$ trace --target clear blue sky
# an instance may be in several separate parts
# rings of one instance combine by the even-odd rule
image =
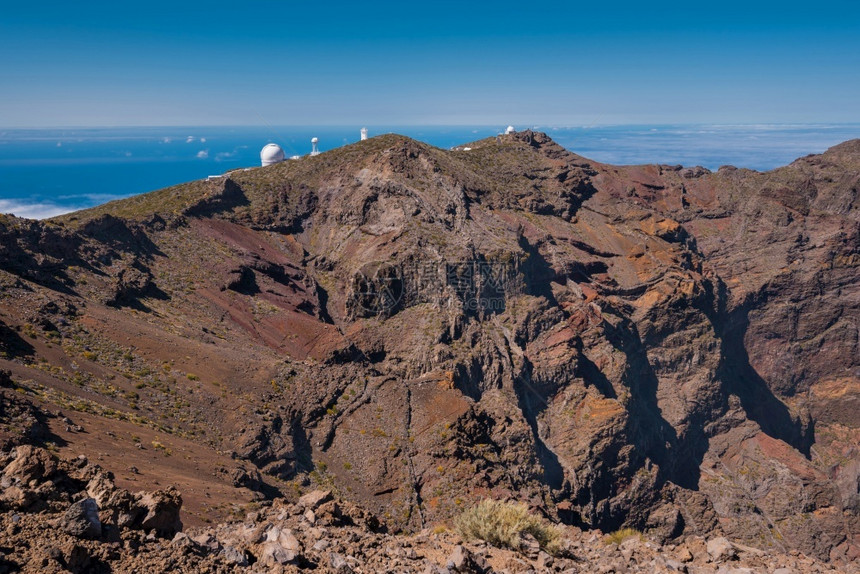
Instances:
[[[860,5],[855,1],[783,2],[766,5],[749,0],[713,3],[656,1],[558,2],[395,1],[213,3],[153,0],[139,3],[46,1],[6,3],[0,16],[0,127],[161,125],[460,124],[567,126],[622,123],[773,123],[860,122]]]

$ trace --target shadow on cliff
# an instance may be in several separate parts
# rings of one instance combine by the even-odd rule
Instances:
[[[726,391],[737,396],[749,419],[757,423],[763,432],[776,439],[783,441],[799,451],[809,458],[812,444],[814,440],[812,429],[806,429],[800,420],[792,416],[788,408],[770,389],[768,385],[751,364],[744,340],[750,323],[749,314],[756,306],[756,302],[746,302],[735,310],[721,314],[724,319],[715,325],[721,338],[721,363],[719,369],[720,377],[724,382]],[[724,295],[721,300],[726,300]]]
[[[0,350],[4,354],[4,358],[11,359],[29,357],[35,356],[35,347],[22,337],[13,329],[9,327],[0,319]]]
[[[608,341],[626,357],[628,368],[622,381],[629,395],[622,403],[627,412],[624,430],[596,454],[601,459],[582,483],[582,477],[577,477],[581,485],[574,493],[565,475],[565,470],[558,458],[540,436],[537,419],[547,407],[549,398],[560,389],[558,385],[538,385],[532,378],[528,361],[517,379],[516,390],[520,407],[532,430],[538,456],[545,473],[543,479],[559,499],[573,497],[578,507],[591,514],[580,516],[583,525],[614,531],[623,525],[634,508],[652,503],[667,479],[683,485],[695,485],[698,481],[698,465],[705,450],[696,453],[699,458],[695,464],[673,465],[671,459],[676,459],[679,440],[675,429],[663,418],[657,402],[658,379],[648,359],[645,346],[635,324],[623,313],[606,306],[603,312],[616,315],[618,322],[603,321],[602,329]],[[552,267],[537,248],[521,237],[520,245],[528,255],[527,286],[531,295],[544,297],[551,306],[559,306],[550,286],[550,282],[566,281],[568,277]],[[620,492],[619,486],[649,464],[649,460],[659,466],[656,488],[645,499],[625,500],[595,506],[594,501],[614,501]],[[620,400],[616,388],[598,366],[585,355],[580,341],[578,346],[576,376],[608,399]],[[572,272],[585,272],[577,266]],[[679,473],[676,467],[681,467],[685,470]]]
[[[127,221],[109,214],[106,214],[87,222],[80,229],[81,235],[91,238],[106,246],[121,252],[130,253],[149,260],[154,256],[166,256],[149,237],[141,225],[137,224],[131,224]],[[159,218],[150,224],[154,226],[164,226],[164,221]]]
[[[656,499],[662,486],[669,480],[686,488],[698,483],[700,470],[699,465],[706,449],[690,451],[678,435],[674,427],[662,416],[657,397],[659,381],[647,355],[647,348],[634,322],[618,313],[619,321],[615,326],[605,321],[603,327],[607,338],[614,347],[625,355],[628,367],[621,381],[630,393],[625,405],[628,415],[623,434],[625,443],[616,445],[618,451],[626,445],[631,445],[635,448],[629,456],[627,470],[630,475],[647,468],[650,460],[659,467],[654,489],[648,494],[638,494],[647,498],[630,501],[631,508],[622,507],[613,512],[610,507],[605,510],[605,516],[601,517],[601,529],[613,530],[622,526],[628,518],[627,514],[639,507],[650,506]],[[611,497],[613,484],[604,484],[602,492],[603,496]],[[621,477],[613,477],[609,480],[616,480]],[[604,312],[613,313],[610,308]]]
[[[290,427],[290,434],[292,437],[292,445],[295,456],[295,473],[314,471],[315,467],[313,459],[313,450],[310,439],[301,423],[301,416],[297,416],[293,421]]]
[[[206,196],[184,210],[184,215],[191,217],[207,218],[239,207],[246,207],[250,205],[250,201],[247,197],[243,189],[234,181],[230,177],[223,179],[223,185],[221,189]]]
[[[68,442],[52,431],[49,421],[58,418],[58,416],[31,403],[24,397],[28,388],[20,385],[12,379],[12,372],[0,369],[0,423],[13,428],[21,433],[20,438],[7,441],[0,441],[0,448],[7,449],[17,444],[30,444],[46,448],[50,446],[67,446]],[[22,391],[26,391],[21,395],[17,394]]]
[[[515,375],[515,388],[520,408],[531,429],[539,461],[544,470],[543,482],[555,490],[563,489],[565,482],[564,470],[557,456],[544,441],[540,435],[537,419],[541,412],[548,407],[547,397],[555,391],[551,389],[544,389],[537,385],[532,378],[532,364],[525,359],[525,364],[520,373]],[[527,255],[526,263],[522,269],[526,282],[526,289],[532,295],[543,297],[553,306],[558,305],[549,283],[555,278],[555,272],[536,246],[532,245],[522,234],[518,239],[519,245]]]
[[[52,226],[47,226],[39,222],[30,222],[31,226],[12,229],[0,234],[0,269],[44,287],[69,295],[78,295],[71,287],[75,284],[67,272],[67,266],[70,262],[81,263],[82,267],[90,268],[79,259],[78,252],[81,242],[80,237]]]
[[[554,490],[558,491],[564,488],[565,480],[564,470],[557,456],[544,441],[540,434],[538,424],[538,416],[547,406],[547,395],[537,387],[531,377],[531,365],[527,364],[525,369],[515,379],[514,389],[518,399],[518,405],[531,429],[538,460],[544,471],[542,479],[544,483]]]

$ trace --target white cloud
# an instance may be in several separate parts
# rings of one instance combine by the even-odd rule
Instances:
[[[119,199],[130,197],[126,194],[118,195],[119,194],[98,193],[83,193],[81,194],[70,194],[58,195],[57,199],[66,202],[69,200],[76,200],[76,204],[88,206],[96,205]]]
[[[207,150],[201,150],[197,153],[196,157],[200,159],[207,159],[209,156],[209,151]]]
[[[164,137],[163,139],[162,137],[161,143],[167,144],[171,143],[172,139],[169,137]]]
[[[245,145],[235,147],[231,152],[218,152],[215,157],[215,161],[221,161],[233,158],[237,156],[241,150],[245,149],[249,146]]]
[[[203,143],[207,142],[206,141],[206,138],[200,138],[200,142]]]
[[[188,136],[186,139],[186,143],[191,143],[195,141],[195,137],[193,136]]]
[[[0,213],[10,213],[22,218],[37,219],[43,219],[75,211],[76,207],[61,206],[48,202],[29,203],[16,200],[0,200]]]

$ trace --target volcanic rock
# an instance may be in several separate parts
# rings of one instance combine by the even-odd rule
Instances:
[[[771,171],[606,165],[572,154],[541,133],[525,131],[469,144],[470,151],[442,150],[392,134],[308,158],[189,183],[41,222],[0,216],[0,432],[3,509],[22,512],[24,526],[37,512],[62,513],[79,498],[93,497],[112,536],[174,535],[183,522],[198,527],[264,511],[276,498],[294,501],[315,490],[348,494],[289,507],[299,522],[285,526],[300,540],[300,528],[360,529],[379,542],[387,530],[413,533],[451,521],[482,497],[527,501],[531,511],[566,526],[608,532],[632,527],[662,545],[681,543],[702,564],[707,540],[726,537],[753,569],[764,559],[744,547],[782,556],[793,550],[800,570],[813,558],[847,570],[860,556],[860,422],[855,405],[860,404],[860,140],[846,143]],[[252,519],[218,541],[257,558],[267,526]],[[196,553],[152,559],[162,569],[191,568],[216,558]],[[39,444],[70,459],[122,460],[110,477],[88,462],[58,464]],[[340,554],[357,571],[368,548],[334,544],[323,552]],[[115,561],[81,538],[92,564]],[[616,553],[600,565],[613,569],[628,558]],[[513,569],[530,557],[505,557]],[[160,484],[182,484],[182,496]],[[444,554],[421,568],[443,566]],[[628,561],[639,562],[640,547],[634,547]],[[327,555],[312,559],[327,568]]]
[[[98,506],[93,498],[86,498],[72,504],[64,515],[60,523],[60,528],[72,536],[86,538],[99,538],[102,534],[102,525],[99,519],[98,510]]]

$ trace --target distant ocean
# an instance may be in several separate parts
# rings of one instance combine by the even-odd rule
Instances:
[[[343,127],[196,127],[0,130],[0,213],[13,213],[21,217],[44,218],[242,167],[259,165],[259,150],[268,142],[278,143],[289,156],[309,153],[311,137],[318,137],[321,152],[359,140],[359,126]],[[583,156],[606,163],[623,164],[651,163],[701,165],[712,170],[726,164],[766,171],[808,154],[819,153],[842,141],[860,137],[860,124],[823,125],[725,125],[565,127],[531,126],[550,134],[559,144]],[[384,127],[369,125],[370,136],[394,131],[443,148],[447,148],[497,134],[505,127]]]

